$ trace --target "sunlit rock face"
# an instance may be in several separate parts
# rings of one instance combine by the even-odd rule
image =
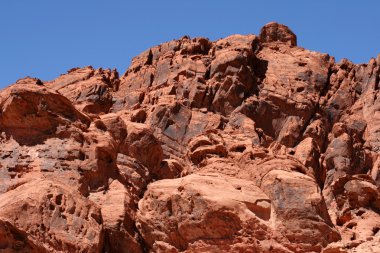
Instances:
[[[329,55],[310,51],[298,46],[296,35],[285,25],[270,23],[262,28],[259,35],[233,35],[216,41],[185,37],[156,46],[135,57],[126,72],[120,76],[116,70],[94,69],[90,67],[72,69],[54,80],[45,82],[35,78],[23,78],[0,92],[0,252],[259,252],[323,252],[327,253],[378,252],[380,248],[380,103],[379,95],[380,58],[370,60],[368,64],[356,65],[345,59],[338,63]]]

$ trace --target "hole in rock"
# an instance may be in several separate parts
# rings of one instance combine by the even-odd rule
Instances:
[[[103,124],[105,123],[99,120],[97,120],[96,122],[95,120],[95,125],[98,129],[103,131],[107,131],[107,128],[105,124]]]
[[[62,201],[62,194],[58,194],[60,195],[57,195],[55,199],[55,203],[58,205],[61,205]]]
[[[246,149],[247,148],[243,145],[239,145],[239,146],[234,147],[230,150],[233,152],[240,152],[241,153],[245,151]]]
[[[354,223],[349,223],[347,226],[347,228],[352,229],[353,228],[358,224]]]
[[[79,150],[78,159],[82,161],[85,160],[86,156],[84,152],[80,151]]]
[[[356,214],[358,215],[356,216],[360,216],[364,214],[366,212],[363,210],[359,210]]]

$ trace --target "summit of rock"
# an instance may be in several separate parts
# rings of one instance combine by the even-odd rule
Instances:
[[[263,27],[259,35],[234,35],[215,41],[204,38],[191,38],[187,36],[150,48],[133,59],[129,68],[121,75],[115,70],[87,67],[73,69],[49,82],[27,77],[0,91],[0,252],[188,252],[322,252],[326,253],[377,252],[380,247],[380,105],[379,94],[380,58],[370,60],[368,64],[354,64],[346,59],[338,63],[331,56],[298,47],[296,36],[287,26],[272,22]]]
[[[271,22],[262,27],[262,28],[259,35],[261,42],[265,43],[276,42],[281,42],[286,43],[292,46],[297,46],[297,38],[295,34],[286,26],[275,22]]]

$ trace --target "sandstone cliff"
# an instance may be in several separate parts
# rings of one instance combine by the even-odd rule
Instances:
[[[333,57],[299,47],[294,33],[284,25],[270,23],[262,28],[260,35],[235,35],[213,42],[205,38],[184,37],[152,48],[134,58],[128,70],[120,76],[116,70],[94,69],[90,67],[74,69],[52,81],[46,82],[33,78],[23,78],[0,92],[0,252],[272,252],[380,252],[380,98],[379,94],[380,56],[366,64],[355,65],[346,59],[336,63]]]

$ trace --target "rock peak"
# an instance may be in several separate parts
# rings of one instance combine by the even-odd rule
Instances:
[[[266,43],[277,42],[281,42],[286,43],[292,46],[297,46],[297,38],[296,36],[286,25],[280,24],[276,22],[270,22],[261,28],[260,35],[259,35],[261,42]]]

